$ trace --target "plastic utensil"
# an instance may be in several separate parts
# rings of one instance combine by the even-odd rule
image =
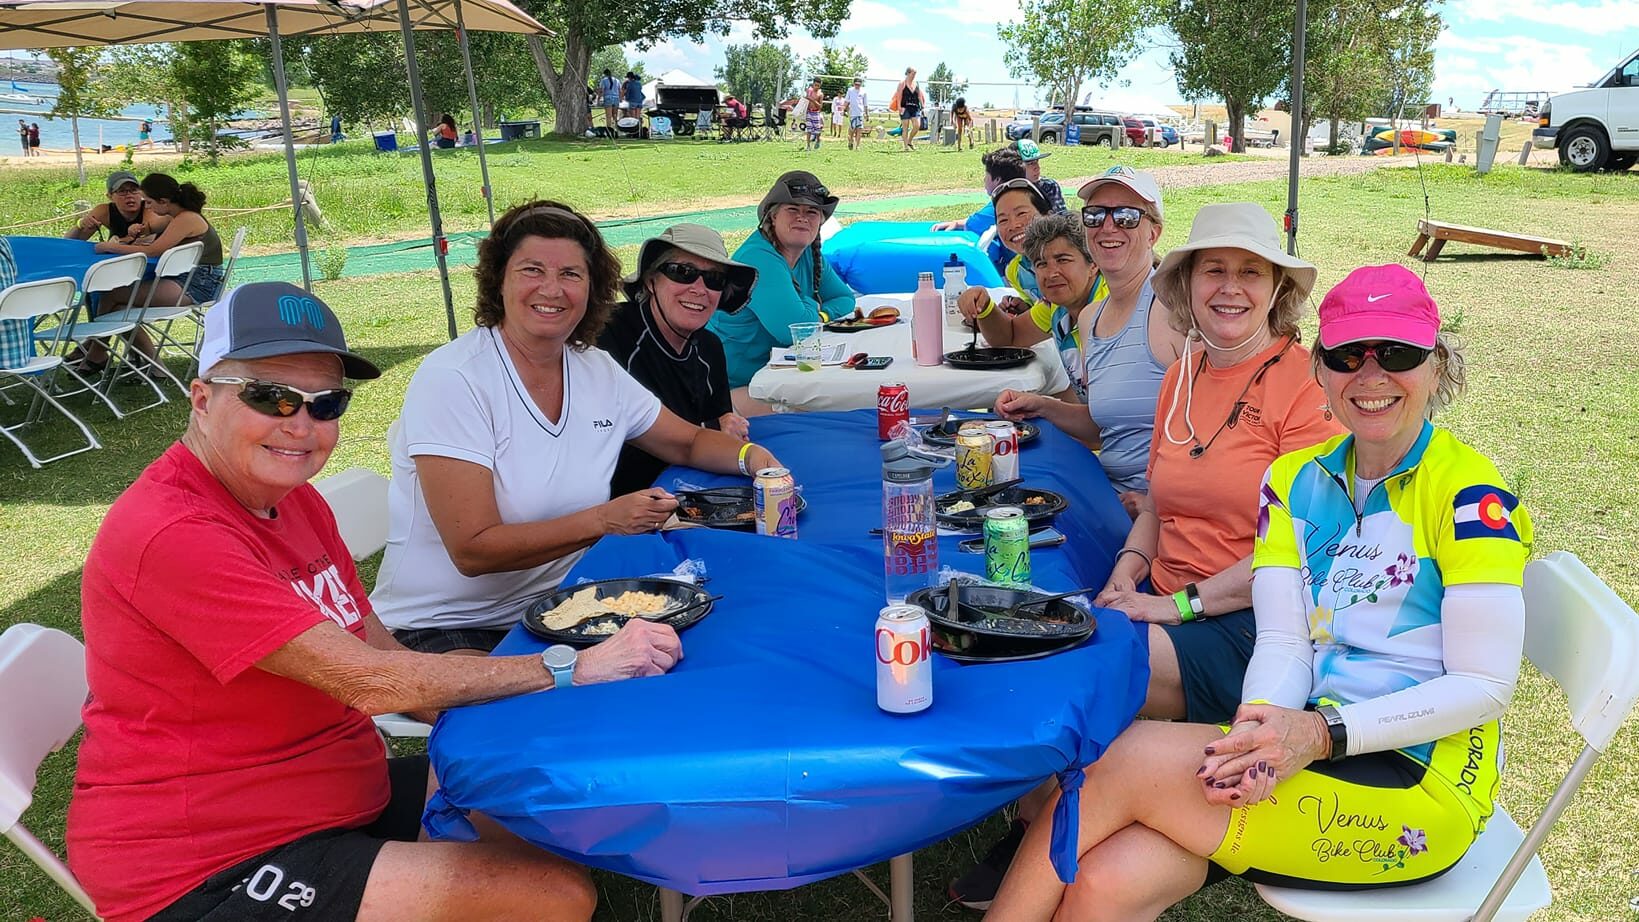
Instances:
[[[1090,587],[1085,587],[1079,589],[1038,598],[1014,604],[1005,610],[1004,615],[1008,617],[1016,618],[1020,610],[1049,602],[1067,598],[1078,595],[1092,593],[1098,590]]]

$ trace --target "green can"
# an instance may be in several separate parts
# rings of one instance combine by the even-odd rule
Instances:
[[[1000,506],[985,510],[983,525],[986,579],[994,583],[1027,586],[1031,584],[1032,576],[1029,543],[1029,523],[1022,508],[1015,506]]]

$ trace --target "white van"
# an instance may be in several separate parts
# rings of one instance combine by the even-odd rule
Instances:
[[[1588,88],[1554,96],[1542,105],[1538,114],[1538,127],[1533,132],[1533,145],[1540,149],[1558,149],[1561,163],[1579,172],[1606,169],[1625,171],[1639,161],[1639,51],[1638,49]]]

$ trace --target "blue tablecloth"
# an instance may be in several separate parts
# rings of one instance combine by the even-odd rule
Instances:
[[[62,277],[72,278],[77,286],[81,283],[87,270],[98,261],[111,258],[113,254],[102,254],[95,252],[95,242],[56,237],[10,236],[5,238],[11,246],[17,265],[19,283]],[[150,275],[157,260],[150,257],[148,270]]]
[[[936,655],[933,707],[917,716],[892,716],[876,708],[872,629],[884,595],[880,539],[866,533],[880,522],[880,481],[874,410],[755,419],[752,434],[791,467],[808,501],[796,542],[701,528],[605,540],[588,551],[569,579],[649,574],[697,557],[709,566],[709,589],[724,596],[710,616],[682,635],[685,657],[667,676],[545,692],[448,711],[433,731],[429,750],[442,786],[424,819],[435,838],[470,838],[463,811],[480,810],[531,842],[577,861],[697,895],[786,888],[818,880],[934,843],[982,819],[1056,772],[1073,792],[1081,772],[1133,720],[1149,679],[1141,636],[1119,612],[1101,611],[1093,640],[1071,652],[1032,662],[963,666]],[[1046,426],[1041,441],[1022,450],[1021,470],[1028,482],[1063,492],[1071,504],[1057,522],[1070,539],[1065,546],[1032,552],[1036,585],[1058,590],[1101,585],[1129,522],[1092,454]],[[1061,874],[1074,869],[1073,795],[1057,825]],[[954,537],[940,538],[941,562],[981,572],[982,556],[959,553]],[[516,627],[496,653],[538,652],[545,645]],[[727,479],[672,468],[659,481],[668,486],[680,475],[701,483]],[[949,467],[935,475],[939,490],[952,487]]]

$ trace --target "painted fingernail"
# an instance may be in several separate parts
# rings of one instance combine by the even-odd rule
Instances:
[[[1230,794],[1230,800],[1238,800],[1241,798],[1241,794],[1238,792],[1234,792]]]
[[[1215,755],[1215,748],[1212,746],[1207,746],[1204,751],[1206,755]]]
[[[1277,771],[1271,766],[1267,768],[1267,774],[1271,777],[1275,777]]]
[[[1268,766],[1266,761],[1260,760],[1256,766],[1257,771],[1262,772],[1267,770]]]
[[[1197,776],[1200,776],[1206,774],[1207,770],[1206,766],[1202,765],[1197,771]]]

